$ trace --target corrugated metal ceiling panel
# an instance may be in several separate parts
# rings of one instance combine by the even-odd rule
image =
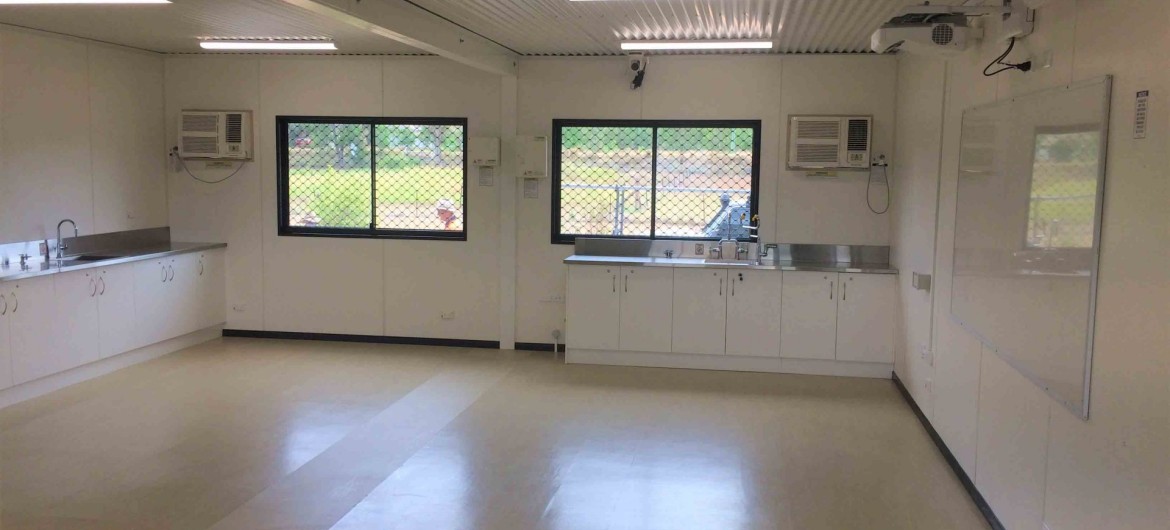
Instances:
[[[584,55],[621,53],[619,44],[621,40],[755,38],[772,39],[777,43],[773,53],[867,53],[870,33],[899,8],[911,4],[915,0],[621,0],[578,2],[566,0],[409,0],[415,4],[460,24],[524,55]]]

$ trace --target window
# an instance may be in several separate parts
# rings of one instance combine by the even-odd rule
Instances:
[[[279,235],[466,240],[466,118],[376,118],[279,116],[277,121],[279,209]]]
[[[760,121],[594,120],[554,120],[552,164],[553,183],[552,242],[572,244],[577,236],[620,238],[718,239],[728,234],[738,239],[748,239],[748,226],[754,221],[758,203]]]
[[[1094,247],[1095,215],[1101,148],[1100,131],[1095,128],[1047,129],[1036,132],[1028,211],[1028,224],[1025,246],[1030,249],[1088,249]]]

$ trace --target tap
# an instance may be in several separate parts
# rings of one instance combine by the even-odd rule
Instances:
[[[74,230],[74,238],[78,237],[79,233],[76,223],[70,219],[62,219],[57,226],[57,249],[56,258],[61,260],[64,256],[63,251],[68,248],[61,235],[61,227],[67,222],[73,226]]]
[[[775,260],[773,252],[778,251],[778,244],[772,243],[767,244],[761,244],[761,249],[757,255],[757,265],[764,265],[764,257],[769,257]]]

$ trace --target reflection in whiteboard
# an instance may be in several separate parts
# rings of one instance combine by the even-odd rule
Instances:
[[[954,317],[1017,370],[1082,417],[1087,417],[1089,378],[1108,117],[1110,79],[1105,78],[965,111],[963,119],[956,213],[951,308]]]

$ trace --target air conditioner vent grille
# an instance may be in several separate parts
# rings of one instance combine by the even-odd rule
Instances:
[[[869,120],[849,120],[848,127],[847,149],[851,151],[863,151],[868,150],[869,136]]]
[[[182,150],[187,153],[198,154],[208,154],[213,155],[218,152],[218,142],[215,137],[197,136],[183,136],[181,141],[182,143]]]
[[[218,132],[218,120],[219,116],[215,114],[182,114],[182,131],[187,132],[214,133]]]
[[[225,138],[228,143],[240,143],[242,140],[242,125],[243,119],[242,114],[236,113],[226,114],[226,125]]]
[[[838,160],[838,150],[836,145],[826,144],[798,144],[796,148],[796,155],[799,162],[803,164],[822,164],[835,165]]]
[[[830,121],[804,120],[797,121],[797,139],[819,139],[834,140],[840,137],[840,122],[836,120]]]

